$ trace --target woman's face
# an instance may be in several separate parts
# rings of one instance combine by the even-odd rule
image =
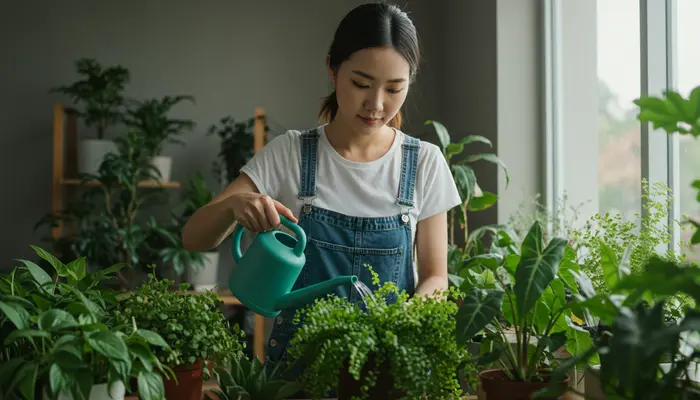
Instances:
[[[343,123],[355,131],[368,134],[378,132],[398,113],[406,98],[409,84],[410,66],[402,55],[392,48],[370,48],[357,51],[349,59],[342,63],[335,77],[332,70],[328,70],[334,83],[339,107],[336,119],[341,119]]]

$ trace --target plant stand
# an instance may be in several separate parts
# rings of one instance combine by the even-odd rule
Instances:
[[[69,200],[74,198],[82,186],[87,185],[91,186],[99,185],[99,182],[83,182],[78,177],[78,151],[79,147],[78,134],[78,116],[76,110],[61,103],[55,103],[53,109],[53,155],[51,193],[51,212],[56,213],[62,212]],[[265,346],[265,318],[255,313],[254,334],[254,352],[260,360],[264,362]],[[258,153],[264,146],[266,141],[265,126],[265,111],[261,108],[255,108],[254,138],[254,151]],[[146,181],[138,183],[140,188],[155,188],[178,189],[182,186],[179,181]],[[54,240],[58,239],[67,233],[74,233],[75,226],[64,226],[60,223],[51,229],[51,235]],[[241,303],[231,295],[230,291],[221,291],[219,296],[225,305],[241,305]]]

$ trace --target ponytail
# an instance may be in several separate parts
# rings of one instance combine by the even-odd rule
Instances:
[[[319,114],[319,119],[325,123],[329,123],[335,119],[339,107],[337,99],[336,91],[333,91],[330,95],[325,98],[322,104]],[[396,129],[400,129],[402,124],[402,119],[403,119],[401,111],[399,110],[392,120],[388,122],[388,126]]]

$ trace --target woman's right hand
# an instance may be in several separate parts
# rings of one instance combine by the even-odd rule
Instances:
[[[228,200],[230,202],[237,223],[242,225],[246,229],[255,233],[273,230],[279,228],[281,223],[279,215],[283,215],[293,223],[298,223],[298,221],[289,208],[268,196],[253,192],[244,192],[231,195]]]

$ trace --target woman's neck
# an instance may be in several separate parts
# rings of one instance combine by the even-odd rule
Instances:
[[[395,139],[396,134],[394,129],[388,126],[382,127],[378,132],[371,134],[362,134],[353,130],[337,119],[328,124],[324,129],[327,139],[336,152],[344,158],[350,161],[359,162],[369,162],[374,161],[380,158],[389,151]]]

